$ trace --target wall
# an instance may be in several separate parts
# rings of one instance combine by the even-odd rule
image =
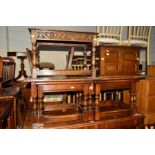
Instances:
[[[44,29],[49,29],[66,30],[81,31],[96,32],[96,26],[7,26],[0,26],[0,56],[5,56],[7,55],[7,51],[20,51],[25,52],[26,47],[27,48],[31,49],[31,44],[30,35],[28,29],[30,27],[32,27]],[[41,59],[41,61],[50,61],[54,63],[56,67],[56,69],[60,69],[64,68],[66,61],[66,57],[67,51],[55,52],[57,51],[48,52],[50,51],[41,51],[40,57]],[[151,64],[155,64],[155,43],[154,45],[155,39],[155,28],[154,26],[152,27],[151,38],[150,51],[151,55],[150,56],[151,60]],[[29,64],[27,58],[25,61],[25,71],[26,69],[28,75],[30,75],[30,69]],[[16,61],[16,77],[18,74],[18,72],[20,68],[20,61],[15,58],[14,58]],[[145,62],[145,51],[143,52],[142,50],[141,55],[141,62],[142,60],[144,64]],[[127,28],[128,27],[124,27],[123,32],[123,38],[126,38],[127,34],[126,32]]]

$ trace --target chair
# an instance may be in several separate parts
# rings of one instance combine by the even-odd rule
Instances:
[[[97,45],[99,45],[105,43],[117,44],[121,44],[122,37],[122,33],[123,27],[121,26],[97,26],[97,34],[98,32],[97,39]]]
[[[48,68],[50,70],[54,70],[55,66],[53,63],[49,62],[41,62],[38,64],[38,68],[42,70],[46,68],[47,69]],[[27,48],[26,48],[28,60],[29,62],[31,73],[32,75],[32,51]]]
[[[22,128],[22,124],[24,123],[24,118],[22,121],[19,116],[20,115],[25,115],[20,111],[24,109],[19,108],[21,107],[19,106],[24,105],[24,102],[22,102],[21,97],[21,91],[19,87],[15,87],[14,81],[15,77],[15,63],[14,59],[13,59],[9,57],[0,57],[0,102],[5,105],[1,107],[6,107],[6,111],[8,114],[11,108],[8,109],[7,106],[7,101],[5,101],[10,99],[13,100],[13,107],[14,123],[14,127],[15,129],[18,125],[18,128]],[[8,104],[11,105],[8,107],[12,107],[12,104]],[[9,118],[10,120],[10,117]]]
[[[84,70],[84,60],[83,56],[77,55],[75,56],[74,56],[72,61],[71,68],[74,70]],[[89,58],[87,58],[87,63],[86,67],[88,67],[85,69],[90,70],[91,68],[91,59]]]
[[[146,54],[147,60],[146,64],[149,65],[150,63],[150,38],[151,30],[151,26],[131,26],[129,27],[128,36],[128,40],[122,40],[122,44],[126,44],[130,46],[131,45],[140,46],[144,48],[146,48]]]

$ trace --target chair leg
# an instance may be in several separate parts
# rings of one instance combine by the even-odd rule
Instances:
[[[147,59],[147,63],[145,64],[150,65],[150,48],[148,44],[146,51]]]

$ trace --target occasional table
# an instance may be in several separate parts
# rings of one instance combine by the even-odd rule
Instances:
[[[27,53],[25,52],[12,51],[7,53],[9,57],[10,56],[15,56],[19,59],[20,59],[21,62],[20,67],[21,67],[18,75],[15,79],[16,81],[22,78],[22,77],[27,78],[28,77],[24,68],[25,68],[24,61],[24,59],[28,58],[27,57]]]

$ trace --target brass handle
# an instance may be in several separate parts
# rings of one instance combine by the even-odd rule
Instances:
[[[106,56],[109,56],[111,54],[109,52],[111,51],[107,50],[106,51]]]
[[[104,58],[101,58],[102,61],[104,61]]]
[[[93,86],[89,86],[89,89],[92,90],[93,90]]]
[[[69,88],[73,89],[76,87],[72,86]]]

